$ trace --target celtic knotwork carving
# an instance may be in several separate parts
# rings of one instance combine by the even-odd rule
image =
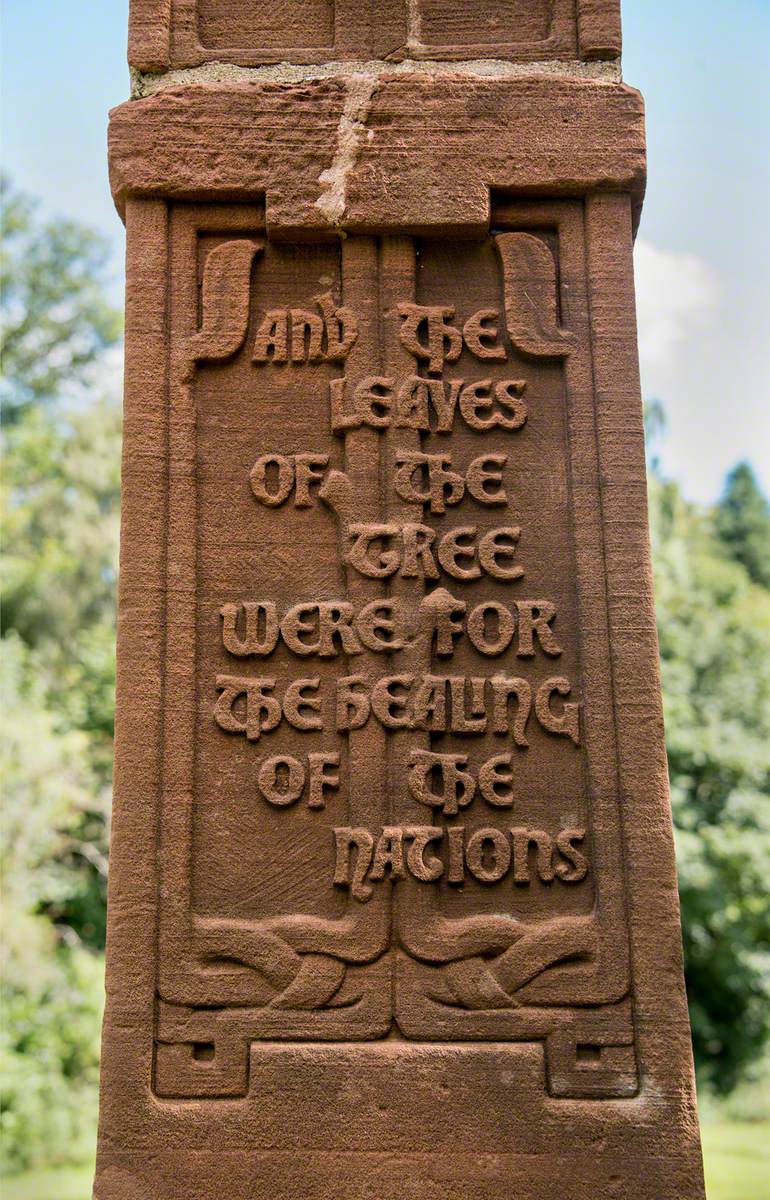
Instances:
[[[300,914],[263,921],[243,921],[195,917],[193,925],[195,954],[205,969],[225,971],[216,976],[221,988],[221,1002],[227,1004],[247,1003],[303,1011],[322,1009],[331,1002],[343,984],[348,964],[373,962],[385,950],[386,914],[383,908],[383,920],[374,919],[368,929],[370,936],[362,936],[362,930],[352,917],[335,920]]]
[[[293,949],[288,942],[262,925],[235,923],[229,929],[223,921],[204,931],[199,928],[204,922],[195,922],[199,929],[198,945],[201,961],[207,964],[225,960],[231,963],[240,963],[260,979],[251,981],[251,997],[257,999],[255,988],[259,990],[259,1000],[274,1007],[308,1010],[324,1007],[339,989],[344,979],[346,967],[343,961],[325,954],[311,952],[302,954]]]
[[[425,916],[419,926],[410,921],[403,921],[401,936],[405,950],[413,958],[440,969],[432,973],[430,998],[446,1005],[474,1010],[512,1008],[524,1001],[515,994],[540,975],[560,963],[594,959],[596,949],[596,927],[592,916],[561,917],[536,924],[525,924],[515,918],[499,916],[473,916],[451,920],[435,913]]]
[[[291,984],[271,1002],[274,1007],[299,1010],[309,1010],[324,1007],[330,1002],[340,987],[345,975],[346,968],[344,963],[325,955],[308,954],[301,956],[300,969]]]
[[[496,1009],[512,1007],[521,1003],[516,994],[526,984],[557,963],[590,957],[595,948],[596,936],[592,922],[584,918],[564,918],[521,930],[520,936],[502,953],[490,959],[476,955],[448,964],[443,971],[454,1002],[468,1009]]]

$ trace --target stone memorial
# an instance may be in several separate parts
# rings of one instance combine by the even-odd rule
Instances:
[[[642,100],[620,81],[618,0],[132,0],[130,41],[135,97],[111,113],[110,178],[128,236],[125,430],[116,778],[97,1200],[695,1200],[703,1196],[666,774],[648,538],[631,261],[645,172]]]

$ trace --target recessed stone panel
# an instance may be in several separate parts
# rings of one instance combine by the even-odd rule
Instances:
[[[418,38],[426,47],[445,46],[461,47],[466,45],[498,47],[533,46],[550,38],[557,0],[481,0],[471,6],[459,0],[453,4],[447,4],[440,0],[417,0],[415,8]]]
[[[334,43],[335,0],[283,0],[276,4],[247,3],[234,4],[229,0],[197,0],[197,30],[201,45],[208,50],[226,51],[251,47],[270,50],[273,46],[308,50],[313,47],[331,47]]]
[[[330,61],[485,58],[518,61],[616,58],[620,51],[619,0],[481,0],[472,6],[456,0],[445,5],[436,0],[284,0],[272,5],[243,0],[132,0],[129,60],[135,68],[152,72],[213,62],[231,63],[246,66],[285,61],[304,64]]]
[[[170,213],[168,251],[177,266],[171,285],[170,467],[164,500],[177,543],[167,546],[165,773],[176,782],[162,797],[157,868],[161,882],[159,996],[162,1030],[196,1028],[181,1075],[209,1080],[223,1023],[241,1048],[228,1088],[246,1087],[249,1044],[264,1037],[470,1039],[491,1034],[514,1041],[555,1037],[586,1003],[615,1020],[624,1055],[615,1085],[608,1057],[601,1088],[627,1095],[637,1079],[628,1006],[628,931],[614,878],[622,853],[616,750],[606,728],[612,705],[604,596],[597,590],[598,548],[575,538],[575,523],[596,522],[597,499],[574,493],[572,481],[595,451],[588,379],[590,339],[582,204],[573,203],[496,208],[494,233],[479,241],[365,237],[318,244],[273,243],[245,209],[175,206]],[[171,1083],[177,1034],[160,1032],[161,1093],[185,1096],[184,1082]]]

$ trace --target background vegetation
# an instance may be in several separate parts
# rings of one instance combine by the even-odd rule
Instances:
[[[0,574],[3,610],[0,670],[6,707],[0,761],[4,779],[1,1081],[2,1167],[16,1176],[7,1197],[86,1197],[86,1171],[62,1170],[91,1153],[95,1124],[113,714],[115,593],[118,525],[120,420],[119,373],[113,351],[122,336],[119,315],[105,301],[107,246],[91,231],[71,222],[41,223],[32,202],[4,186],[0,271],[2,338],[3,559]],[[650,499],[668,750],[679,863],[688,992],[703,1112],[713,1113],[712,1195],[728,1200],[759,1198],[770,1164],[739,1120],[770,1118],[765,1051],[770,1025],[770,511],[747,463],[735,466],[718,505],[706,510],[687,503],[675,481],[663,479],[652,454]],[[661,435],[662,410],[652,405],[648,432],[652,449]]]

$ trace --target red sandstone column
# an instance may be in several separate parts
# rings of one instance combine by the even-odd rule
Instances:
[[[696,1200],[703,1197],[668,799],[649,558],[631,254],[645,180],[641,97],[620,82],[617,0],[283,0],[132,0],[130,43],[136,97],[112,112],[110,154],[114,197],[128,230],[126,396],[116,778],[97,1200],[525,1200]]]

